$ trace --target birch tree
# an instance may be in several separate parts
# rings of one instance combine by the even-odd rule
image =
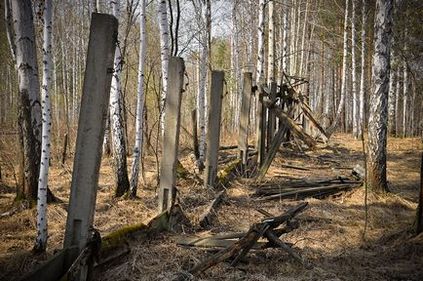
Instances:
[[[257,57],[256,76],[256,85],[261,85],[259,84],[263,82],[264,76],[264,39],[265,33],[264,28],[265,6],[265,0],[259,0],[259,9],[258,28],[257,32],[258,31],[257,35],[258,45],[257,49],[258,53]]]
[[[161,92],[160,109],[160,121],[161,131],[163,135],[165,113],[165,103],[168,86],[168,74],[169,52],[169,27],[167,11],[167,0],[158,0],[158,10],[160,33],[161,59],[162,86]]]
[[[270,83],[275,81],[275,34],[274,25],[275,27],[274,20],[274,2],[275,1],[271,0],[268,3],[268,9],[269,13],[268,18],[269,18],[268,29],[268,67],[267,76],[268,80],[267,82],[269,86],[271,84]]]
[[[359,137],[358,130],[359,115],[358,100],[356,80],[357,71],[356,62],[356,0],[352,0],[351,19],[351,40],[352,44],[351,45],[352,75],[351,77],[352,81],[352,94],[353,98],[352,103],[353,109],[352,107],[353,135],[356,139]]]
[[[406,60],[404,58],[402,67],[403,69],[403,101],[402,130],[402,137],[407,137],[407,117],[409,113],[408,110],[408,81],[408,72]],[[404,49],[407,50],[407,45],[405,45]]]
[[[137,100],[136,111],[135,138],[135,142],[133,156],[133,161],[131,169],[130,192],[130,197],[135,197],[136,195],[138,183],[140,166],[140,161],[142,153],[143,139],[143,125],[144,117],[143,119],[144,105],[145,96],[144,93],[144,71],[145,65],[146,43],[146,0],[141,0],[140,5],[140,17],[139,21],[140,29],[140,48],[139,55],[138,78]]]
[[[283,78],[284,74],[289,71],[289,27],[290,29],[288,17],[289,17],[289,10],[288,1],[285,1],[285,6],[283,7],[282,14],[282,34],[283,32],[282,39],[282,68],[280,72],[281,76],[280,79],[280,83],[282,86],[283,82]]]
[[[124,127],[122,116],[121,91],[122,93],[121,84],[121,77],[123,60],[120,48],[116,48],[114,62],[114,70],[111,83],[110,104],[110,121],[112,133],[112,145],[114,166],[114,170],[116,190],[115,195],[118,197],[124,195],[129,189],[129,182],[127,169],[126,148],[125,137],[123,129]],[[112,0],[111,3],[113,14],[116,18],[119,18],[120,6],[119,0]]]
[[[198,126],[200,130],[199,145],[199,158],[197,162],[197,166],[201,171],[204,167],[205,155],[206,131],[206,116],[207,108],[206,104],[207,90],[207,83],[209,59],[210,55],[209,55],[211,32],[211,7],[210,0],[199,0],[197,8],[201,9],[201,16],[199,20],[200,34],[200,58],[198,68],[199,77],[197,97]]]
[[[21,148],[22,157],[21,166],[22,180],[19,184],[17,192],[17,199],[23,199],[36,200],[38,191],[38,182],[41,136],[41,125],[40,90],[37,61],[35,36],[31,0],[6,0],[6,7],[10,7],[9,14],[10,12],[13,24],[10,33],[13,44],[11,44],[11,49],[15,48],[14,53],[16,58],[15,62],[18,75],[19,87],[19,114],[18,119],[19,141]]]
[[[50,155],[51,121],[51,105],[49,93],[51,82],[51,74],[52,60],[51,56],[52,28],[52,0],[45,0],[44,4],[43,21],[43,62],[42,95],[42,133],[41,156],[38,188],[37,209],[37,236],[34,250],[37,252],[41,252],[45,251],[47,244],[47,193]]]
[[[390,58],[391,33],[393,0],[377,0],[376,5],[374,29],[374,48],[372,77],[373,85],[370,100],[369,127],[368,136],[369,141],[368,145],[369,149],[368,165],[368,181],[370,188],[377,192],[382,192],[388,190],[386,175],[386,153],[387,137],[388,105]]]
[[[330,135],[336,130],[338,123],[344,110],[345,105],[346,85],[347,87],[346,80],[347,65],[348,43],[348,24],[349,4],[349,0],[345,0],[345,13],[344,17],[343,52],[342,75],[341,84],[341,88],[340,99],[336,113],[336,114],[335,118],[331,127],[329,128],[328,133]]]
[[[365,83],[366,57],[367,54],[366,49],[366,37],[367,15],[367,0],[362,0],[362,18],[361,41],[361,71],[360,82],[359,105],[359,112],[358,131],[358,135],[362,135],[364,130],[365,108],[365,89],[366,85]]]

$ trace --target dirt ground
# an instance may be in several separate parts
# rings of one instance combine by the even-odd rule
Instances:
[[[322,199],[308,198],[309,207],[298,217],[301,227],[283,237],[283,241],[293,243],[296,250],[313,265],[313,269],[305,269],[282,250],[271,249],[249,252],[245,263],[232,267],[226,263],[220,263],[199,276],[195,280],[414,280],[423,280],[423,234],[416,237],[412,235],[419,185],[420,157],[423,147],[421,140],[392,138],[388,142],[388,181],[392,193],[376,196],[369,193],[368,228],[363,239],[365,211],[364,206],[364,188],[359,188]],[[246,231],[250,225],[261,220],[264,216],[255,210],[260,208],[277,215],[299,203],[294,200],[279,200],[264,202],[256,202],[252,195],[260,186],[281,185],[295,179],[313,180],[350,174],[352,167],[363,162],[361,143],[346,135],[340,134],[333,137],[328,145],[321,144],[313,151],[302,151],[286,148],[280,150],[264,181],[258,184],[251,179],[236,178],[227,189],[228,196],[218,210],[216,220],[211,228],[202,231],[198,226],[198,217],[215,195],[213,191],[205,190],[196,178],[178,180],[180,205],[195,227],[186,230],[190,234],[172,233],[163,233],[149,240],[132,241],[131,252],[113,265],[96,271],[96,280],[171,280],[177,272],[184,271],[211,254],[203,249],[177,246],[175,242],[183,235],[205,236],[223,232]],[[0,218],[0,280],[15,280],[62,247],[71,177],[71,161],[63,168],[59,167],[54,160],[50,176],[50,186],[55,195],[64,201],[49,206],[48,214],[49,226],[48,254],[41,256],[33,256],[30,251],[35,240],[35,209],[26,209]],[[145,159],[145,180],[136,200],[113,198],[113,180],[110,159],[104,159],[102,163],[95,218],[95,225],[103,236],[126,225],[148,221],[156,215],[156,190],[154,157]],[[7,166],[3,168],[3,181],[0,186],[0,214],[10,210],[14,197],[13,170]],[[181,163],[189,170],[193,169],[193,159],[186,148],[181,153]],[[3,159],[11,156],[3,150]],[[286,166],[305,168],[300,170]]]

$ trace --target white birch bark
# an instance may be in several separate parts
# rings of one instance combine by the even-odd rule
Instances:
[[[359,105],[359,112],[358,131],[358,135],[362,135],[364,130],[365,110],[365,89],[366,85],[365,82],[366,57],[367,53],[366,46],[366,37],[367,15],[367,0],[362,0],[362,18],[361,41],[361,73],[360,82]]]
[[[299,72],[300,76],[304,76],[305,74],[304,68],[305,68],[304,56],[305,52],[305,43],[307,27],[308,19],[309,1],[306,1],[306,5],[304,18],[304,22],[303,26],[301,43],[300,56],[300,61]]]
[[[396,78],[395,97],[395,118],[394,122],[395,130],[395,136],[399,136],[399,116],[400,110],[399,106],[401,86],[401,67],[397,66],[396,74]]]
[[[45,0],[44,5],[43,22],[44,20],[43,31],[43,63],[42,94],[42,133],[41,156],[39,177],[37,205],[37,235],[34,250],[38,252],[44,252],[47,245],[47,236],[48,232],[47,225],[47,200],[48,178],[49,171],[50,151],[51,125],[51,105],[49,93],[50,93],[52,60],[51,56],[52,30],[52,0]]]
[[[288,1],[285,1],[285,6],[283,7],[282,16],[283,17],[282,22],[283,33],[282,40],[282,63],[281,76],[280,85],[282,85],[284,80],[283,78],[285,73],[289,72],[289,45],[290,47],[289,40],[289,36],[290,32],[289,28],[290,28],[288,17],[289,17],[289,8],[287,4]]]
[[[352,74],[352,78],[351,76],[352,82],[352,110],[353,132],[353,136],[357,139],[359,136],[358,132],[359,112],[358,104],[357,83],[356,78],[357,74],[356,59],[356,0],[352,0],[351,26],[351,38],[352,44],[351,44]]]
[[[199,157],[197,165],[201,170],[205,160],[206,129],[206,119],[207,107],[206,100],[207,94],[207,86],[209,49],[210,48],[209,44],[210,32],[210,18],[211,14],[210,7],[210,0],[200,0],[198,3],[201,10],[201,18],[199,19],[200,33],[200,58],[198,67],[199,75],[199,79],[197,97],[197,103],[198,125],[200,131],[199,138]]]
[[[392,36],[391,51],[391,68],[389,82],[389,87],[388,108],[388,133],[393,136],[395,135],[395,108],[396,96],[395,98],[396,92],[396,73],[393,68],[393,65],[396,59],[396,55],[392,46],[393,46],[393,42],[394,38]]]
[[[390,61],[391,28],[392,20],[392,0],[377,0],[376,5],[374,31],[375,31],[374,40],[374,49],[372,75],[373,86],[370,98],[369,129],[368,132],[368,183],[370,188],[378,192],[383,192],[388,190],[386,175],[386,151],[387,139],[388,103],[389,83]]]
[[[265,34],[264,29],[265,5],[265,0],[259,0],[259,8],[258,29],[257,37],[258,39],[258,48],[257,46],[258,54],[257,58],[256,77],[256,85],[259,86],[262,82],[263,84],[264,74],[264,38]]]
[[[337,127],[345,106],[346,86],[347,86],[346,79],[347,66],[348,44],[348,24],[349,4],[349,0],[345,0],[345,10],[344,25],[343,48],[343,58],[342,71],[341,88],[340,99],[336,113],[335,120],[334,118],[333,123],[331,127],[329,128],[328,133],[330,135],[335,131]]]
[[[166,97],[168,86],[168,74],[169,52],[169,29],[167,9],[167,0],[158,0],[158,10],[160,33],[161,57],[162,86],[161,92],[160,107],[160,116],[161,116],[160,120],[161,132],[163,136],[165,114],[165,109],[164,111],[165,105]]]
[[[408,109],[408,73],[407,64],[405,60],[403,62],[403,101],[402,130],[402,135],[403,137],[407,137],[407,118],[409,114]],[[405,49],[407,49],[407,46],[405,46]]]
[[[270,83],[275,81],[275,40],[274,19],[274,2],[273,0],[269,0],[268,5],[269,5],[268,24],[268,68],[267,75],[268,80],[267,82],[269,86],[271,84]]]
[[[127,170],[126,149],[125,137],[123,129],[124,127],[122,117],[121,92],[122,55],[120,48],[116,48],[114,62],[114,72],[112,77],[110,97],[110,122],[112,134],[112,146],[114,165],[114,169],[116,190],[115,195],[119,197],[125,194],[129,189],[129,182]],[[119,0],[111,0],[113,15],[119,19],[120,5]]]
[[[143,118],[145,94],[144,96],[144,71],[145,65],[146,43],[146,0],[141,0],[140,5],[140,43],[138,74],[137,104],[136,108],[135,141],[133,156],[133,161],[131,169],[130,192],[131,197],[136,197],[139,176],[141,155],[142,155],[143,139],[143,124],[144,118]]]
[[[36,199],[38,190],[38,180],[40,153],[41,135],[41,112],[39,96],[40,96],[40,89],[36,51],[36,44],[31,1],[27,0],[10,0],[10,6],[12,13],[13,31],[15,52],[16,58],[15,62],[18,75],[18,81],[20,98],[19,119],[20,140],[23,150],[23,180],[21,187],[18,191],[18,199]]]

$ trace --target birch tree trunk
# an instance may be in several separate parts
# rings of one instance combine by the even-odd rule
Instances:
[[[270,83],[275,81],[275,40],[274,19],[274,2],[275,1],[271,0],[268,2],[269,8],[269,20],[268,39],[268,67],[267,76],[268,80],[267,82],[269,86],[271,84]]]
[[[140,165],[140,161],[142,153],[143,141],[143,122],[144,102],[145,98],[144,91],[144,69],[145,65],[146,43],[146,0],[141,0],[140,5],[140,48],[139,55],[138,78],[137,101],[136,111],[135,138],[135,142],[133,156],[133,161],[131,169],[130,192],[130,197],[136,197],[139,175]]]
[[[126,149],[125,136],[123,131],[124,127],[122,116],[121,93],[121,80],[122,66],[123,62],[120,48],[116,48],[114,62],[114,71],[111,84],[110,103],[110,122],[112,133],[112,146],[114,165],[114,170],[116,190],[115,195],[119,197],[125,194],[129,189],[129,182],[127,168]],[[119,0],[112,0],[111,3],[114,16],[119,19],[120,5]]]
[[[409,113],[408,110],[408,73],[407,64],[404,58],[403,65],[403,101],[402,130],[402,137],[407,137],[407,118]],[[406,51],[407,47],[407,46],[403,47]]]
[[[345,0],[345,10],[344,25],[343,48],[343,56],[342,73],[341,88],[340,99],[334,120],[332,126],[329,128],[328,133],[330,135],[335,131],[338,125],[338,123],[344,110],[345,105],[346,85],[347,87],[346,79],[347,65],[348,43],[348,24],[349,4],[349,0]]]
[[[199,158],[197,161],[197,166],[201,171],[204,167],[205,155],[206,133],[206,118],[207,108],[206,104],[207,90],[207,86],[208,68],[209,62],[208,60],[209,56],[211,24],[210,25],[211,17],[210,4],[210,0],[202,0],[198,2],[201,9],[201,19],[199,19],[200,27],[201,28],[200,33],[201,38],[200,49],[199,74],[199,78],[197,100],[198,126],[200,130],[199,147]]]
[[[371,189],[377,192],[383,192],[388,190],[386,175],[386,153],[387,137],[388,105],[390,58],[391,31],[392,19],[392,0],[377,0],[376,4],[375,21],[374,28],[375,32],[374,39],[374,45],[373,68],[372,73],[373,87],[370,98],[369,128],[368,135],[369,142],[368,145],[368,183]]]
[[[356,81],[357,70],[356,63],[356,0],[352,0],[352,5],[351,26],[351,30],[352,43],[351,48],[352,70],[352,97],[353,95],[352,106],[353,131],[353,135],[356,139],[359,137],[358,130],[359,115],[358,102],[357,88]]]
[[[391,45],[391,66],[389,82],[389,86],[388,107],[388,131],[389,135],[394,136],[395,136],[395,108],[396,96],[395,98],[396,92],[396,73],[393,68],[393,65],[396,60],[396,55],[392,46],[394,45],[394,36],[390,39],[392,40]]]
[[[257,58],[256,77],[256,85],[259,86],[262,82],[263,84],[264,74],[264,38],[265,34],[264,29],[265,5],[265,0],[259,0],[259,10],[258,27],[258,31],[257,35],[258,39],[258,48],[257,46],[258,54]]]
[[[43,33],[43,63],[42,94],[42,133],[41,158],[38,189],[37,212],[37,236],[34,248],[35,252],[43,252],[46,250],[47,242],[47,200],[48,178],[49,171],[50,151],[51,127],[51,105],[49,93],[50,93],[52,60],[51,56],[52,28],[52,0],[45,0],[44,5],[43,22],[44,20]]]
[[[367,15],[367,0],[362,0],[362,19],[361,42],[361,73],[360,82],[359,105],[359,112],[358,131],[358,135],[362,135],[364,130],[365,110],[365,91],[366,83],[365,85],[366,57],[367,54],[366,49],[366,37]]]
[[[162,85],[160,105],[160,120],[161,132],[163,136],[165,113],[165,103],[168,86],[168,74],[169,52],[169,28],[167,10],[167,4],[166,0],[158,0],[158,10],[159,18],[160,34],[161,56]]]
[[[282,68],[280,72],[281,73],[280,84],[281,85],[283,84],[284,78],[283,80],[284,74],[286,74],[289,70],[289,37],[289,30],[290,26],[288,21],[289,13],[288,1],[285,1],[285,5],[286,4],[283,8],[282,15],[283,19],[282,20],[282,25],[283,31],[282,29],[283,34],[282,39]]]
[[[306,1],[306,5],[304,19],[303,29],[302,34],[300,54],[300,61],[299,72],[300,76],[304,76],[305,74],[304,68],[305,68],[304,56],[305,50],[305,45],[307,26],[308,20],[309,2],[310,1]]]
[[[398,137],[400,132],[399,129],[399,116],[400,110],[399,106],[401,85],[401,69],[398,64],[396,72],[396,78],[395,97],[395,118],[394,122],[395,130],[395,136]]]
[[[19,109],[18,124],[22,157],[20,164],[21,174],[20,182],[17,191],[17,199],[22,199],[37,200],[37,194],[40,154],[41,134],[41,125],[40,90],[37,61],[36,52],[36,45],[31,0],[10,0],[13,23],[13,40],[14,44],[11,48],[15,47],[16,61],[15,61],[18,74],[20,100]]]

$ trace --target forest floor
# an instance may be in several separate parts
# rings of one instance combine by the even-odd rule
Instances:
[[[414,280],[423,280],[423,234],[416,237],[412,233],[419,187],[420,154],[423,149],[422,140],[409,138],[405,139],[389,138],[388,143],[388,181],[392,193],[381,195],[368,194],[368,228],[363,240],[363,234],[365,213],[364,204],[364,188],[359,188],[322,199],[307,198],[308,208],[298,216],[300,227],[284,236],[283,241],[293,243],[296,250],[313,265],[313,269],[305,269],[283,251],[275,249],[269,249],[250,252],[247,257],[247,262],[234,267],[226,263],[220,263],[199,276],[197,280]],[[227,190],[227,197],[218,210],[216,220],[211,228],[202,231],[197,225],[199,216],[216,194],[212,191],[205,190],[198,180],[188,178],[178,181],[179,199],[181,207],[194,225],[193,229],[186,231],[202,237],[215,233],[245,231],[254,223],[260,221],[264,216],[255,210],[260,208],[277,215],[299,203],[294,200],[277,200],[265,202],[255,202],[251,195],[261,186],[282,184],[293,179],[313,180],[351,174],[352,167],[363,162],[361,143],[348,135],[338,134],[332,138],[329,145],[321,145],[315,150],[302,152],[287,148],[280,150],[264,181],[258,185],[251,179],[235,179]],[[62,247],[71,179],[71,161],[63,168],[53,162],[50,177],[50,188],[63,202],[50,205],[48,212],[49,227],[48,254],[35,257],[30,252],[35,239],[35,209],[26,209],[0,219],[0,280],[16,280],[58,249]],[[184,234],[176,233],[163,233],[151,239],[131,242],[131,252],[113,265],[97,273],[95,280],[171,280],[177,272],[184,271],[210,254],[203,249],[177,246],[176,241]],[[145,160],[145,181],[138,193],[139,198],[135,200],[113,198],[113,181],[110,158],[105,158],[102,162],[95,217],[95,226],[103,236],[128,224],[145,223],[156,215],[156,168],[152,157]],[[3,181],[0,185],[0,214],[10,210],[14,199],[13,171],[3,169]],[[181,150],[181,163],[189,170],[195,166],[188,150]],[[304,167],[304,171],[287,166]]]

